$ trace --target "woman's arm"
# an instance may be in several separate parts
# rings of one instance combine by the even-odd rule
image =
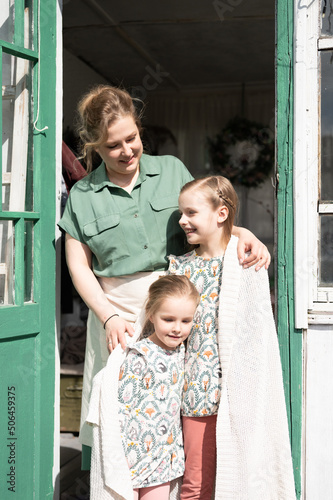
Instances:
[[[237,248],[238,256],[240,262],[244,268],[250,267],[257,264],[255,270],[258,271],[261,267],[265,266],[265,269],[268,269],[271,261],[271,257],[269,252],[266,246],[250,231],[244,228],[233,226],[232,234],[240,239],[239,240]],[[245,258],[245,253],[250,252],[250,255]]]
[[[108,318],[115,312],[112,306],[105,295],[91,267],[92,257],[92,253],[88,246],[82,243],[66,233],[66,260],[73,283],[77,291],[86,304],[97,316],[103,325]],[[115,316],[108,320],[105,327],[107,347],[110,353],[120,342],[124,350],[126,344],[126,339],[125,332],[132,336],[134,332],[132,325],[118,316]]]

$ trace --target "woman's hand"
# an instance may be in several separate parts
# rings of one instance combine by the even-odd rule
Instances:
[[[106,329],[107,348],[110,352],[120,343],[124,349],[126,345],[126,340],[125,331],[131,336],[134,331],[132,325],[118,316],[115,316],[106,321],[111,316],[116,313],[106,296],[91,268],[92,255],[90,250],[87,245],[83,244],[66,233],[66,257],[69,270],[74,286],[88,307],[94,312]]]
[[[106,339],[108,351],[111,353],[120,342],[122,349],[125,349],[127,343],[126,332],[129,336],[133,336],[134,332],[133,326],[122,318],[118,316],[114,316],[108,320],[105,325],[106,335]]]
[[[247,268],[257,264],[255,270],[258,271],[263,265],[267,271],[271,261],[271,257],[269,252],[267,248],[253,233],[248,230],[244,228],[239,228],[234,226],[233,234],[239,237],[238,248],[237,246],[238,257],[240,262],[244,268]],[[244,255],[249,252],[251,253],[246,257]]]

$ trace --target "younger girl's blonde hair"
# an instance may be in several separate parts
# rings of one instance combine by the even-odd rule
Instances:
[[[238,208],[238,196],[230,181],[226,178],[222,176],[209,176],[196,179],[185,184],[180,191],[180,195],[185,192],[191,190],[200,191],[200,194],[204,195],[211,205],[214,210],[222,206],[226,206],[228,210],[228,216],[223,225],[223,233],[224,243],[228,243],[231,236],[234,223]]]
[[[108,130],[111,124],[117,120],[126,116],[131,116],[141,134],[141,119],[137,112],[132,98],[128,92],[119,88],[106,85],[97,85],[82,97],[78,105],[77,130],[81,139],[82,147],[82,157],[86,163],[88,173],[92,170],[93,157],[96,149],[100,146],[107,140]]]
[[[165,299],[172,298],[184,298],[192,300],[198,306],[200,299],[200,295],[195,286],[185,275],[166,275],[161,277],[151,284],[148,291],[148,297],[145,306],[145,320],[143,328],[143,337],[153,332],[153,326],[149,318],[156,313],[157,313]]]

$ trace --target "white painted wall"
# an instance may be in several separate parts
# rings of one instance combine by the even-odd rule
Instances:
[[[311,325],[305,337],[305,348],[306,352],[305,363],[306,370],[305,379],[305,413],[304,417],[305,431],[305,450],[304,463],[305,493],[302,497],[311,500],[333,499],[333,380],[333,325]]]
[[[295,211],[294,215],[295,267],[295,317],[296,327],[303,329],[304,374],[303,381],[304,394],[302,422],[303,430],[302,463],[302,477],[303,485],[302,498],[311,500],[333,499],[333,361],[333,315],[332,288],[325,289],[318,287],[319,246],[318,241],[318,160],[320,156],[318,125],[320,121],[318,102],[320,76],[318,49],[324,48],[333,49],[333,37],[325,38],[325,47],[321,46],[322,41],[320,33],[320,14],[323,3],[319,0],[307,0],[303,2],[295,2],[295,81],[294,93],[295,97],[294,112],[295,123],[294,130],[294,189]]]

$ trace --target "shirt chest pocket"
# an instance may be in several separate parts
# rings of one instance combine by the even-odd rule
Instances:
[[[101,268],[119,260],[129,257],[129,252],[125,234],[123,230],[120,218],[120,214],[112,214],[100,217],[84,225],[83,230],[84,234],[87,239],[87,244],[95,256]]]
[[[173,194],[150,201],[150,203],[156,224],[158,233],[159,233],[160,237],[163,242],[172,237],[179,232],[179,219],[180,217],[178,209],[178,192],[177,195]]]

